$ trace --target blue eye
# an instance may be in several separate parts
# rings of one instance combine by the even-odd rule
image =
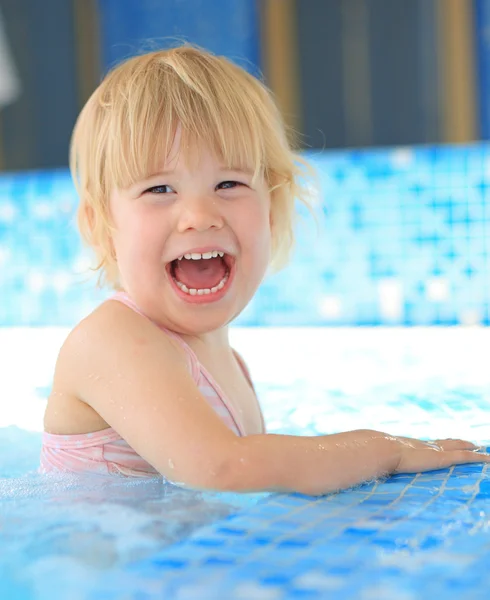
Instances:
[[[221,189],[233,189],[239,186],[243,186],[244,184],[240,182],[231,180],[229,181],[225,181],[220,183],[217,187],[221,187]]]
[[[146,193],[165,194],[173,192],[173,189],[168,185],[163,184],[165,185],[159,185],[148,188],[145,192]],[[169,191],[164,191],[166,190],[171,190]]]

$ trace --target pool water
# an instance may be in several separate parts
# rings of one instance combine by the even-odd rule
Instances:
[[[290,494],[205,494],[168,485],[161,480],[133,481],[110,477],[61,475],[41,476],[35,473],[41,441],[42,415],[58,350],[67,329],[0,329],[0,357],[3,366],[0,391],[0,599],[62,599],[253,599],[325,598],[365,600],[417,600],[436,597],[473,599],[488,598],[490,583],[490,470],[480,463],[415,475],[399,475],[319,498]],[[488,363],[489,330],[476,328],[389,328],[233,329],[231,342],[246,357],[259,393],[269,431],[309,435],[365,428],[427,439],[459,437],[490,447],[490,371]]]

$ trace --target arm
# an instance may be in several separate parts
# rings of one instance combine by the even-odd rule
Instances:
[[[57,368],[68,378],[71,393],[90,406],[127,441],[130,446],[169,480],[196,488],[235,491],[297,491],[310,494],[320,494],[350,486],[392,471],[397,463],[397,452],[389,437],[382,433],[364,430],[317,437],[259,434],[240,438],[227,428],[201,395],[188,370],[185,357],[173,341],[150,322],[121,304],[113,302],[104,304],[70,334],[61,351]]]
[[[228,481],[228,490],[247,491],[267,489],[277,491],[297,491],[311,495],[318,495],[340,490],[376,478],[395,473],[416,473],[445,468],[461,464],[490,462],[490,453],[477,453],[480,448],[471,442],[459,439],[448,439],[425,441],[412,438],[394,436],[374,430],[359,430],[324,436],[308,437],[261,435],[240,439],[235,445],[235,453],[231,456],[234,466],[233,475]]]
[[[399,451],[395,438],[381,432],[369,430],[357,430],[336,434],[313,437],[269,434],[248,436],[234,441],[233,468],[229,470],[230,477],[225,488],[231,491],[275,491],[290,492],[294,491],[310,495],[319,495],[350,487],[371,479],[388,475],[396,468],[399,460]]]
[[[474,454],[475,444],[461,440],[437,440],[435,444],[407,438],[399,438],[377,431],[361,430],[316,437],[259,434],[240,438],[227,428],[201,395],[188,370],[185,354],[179,346],[150,322],[122,304],[108,301],[73,330],[60,351],[55,374],[56,385],[59,392],[74,395],[93,409],[128,442],[131,447],[169,480],[195,488],[229,491],[296,491],[313,495],[325,494],[395,472],[413,473],[473,462],[490,462],[490,455]]]
[[[143,458],[165,477],[172,481],[203,489],[219,489],[223,459],[226,455],[226,449],[237,436],[222,421],[200,393],[189,371],[186,353],[178,344],[147,319],[120,303],[115,301],[105,303],[76,327],[69,335],[60,351],[55,371],[54,384],[59,393],[74,396],[94,410],[110,426]]]
[[[393,437],[379,431],[361,430],[316,437],[258,434],[240,438],[227,428],[202,396],[189,373],[185,354],[179,346],[150,322],[117,301],[104,304],[72,331],[60,352],[55,375],[58,389],[75,396],[94,410],[127,441],[130,446],[169,480],[195,488],[229,491],[296,491],[313,495],[323,494],[348,487],[394,472],[416,472],[468,462],[481,462],[482,457],[461,449],[473,445],[461,440],[443,441],[439,449],[420,441]]]

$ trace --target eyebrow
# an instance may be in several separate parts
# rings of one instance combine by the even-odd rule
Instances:
[[[158,177],[165,177],[170,176],[175,174],[175,170],[162,170],[148,175],[139,180],[133,185],[139,185],[145,182]],[[220,166],[219,170],[223,172],[238,172],[250,175],[251,177],[254,173],[253,170],[246,167],[230,166]]]
[[[226,166],[220,166],[220,170],[227,172],[227,171],[236,172],[241,172],[249,174],[253,174],[254,171],[248,167],[232,166],[224,167]]]

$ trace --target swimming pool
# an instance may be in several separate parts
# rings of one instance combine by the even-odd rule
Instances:
[[[33,472],[37,467],[44,403],[58,349],[67,332],[64,328],[0,328],[0,358],[4,367],[0,385],[0,598],[11,600],[77,599],[106,600],[168,598],[179,600],[326,598],[366,600],[417,600],[436,597],[474,599],[487,598],[490,587],[490,470],[480,463],[417,475],[400,475],[320,498],[275,494],[202,494],[152,481],[128,481],[103,477],[39,476]],[[487,363],[490,332],[484,328],[270,328],[233,328],[232,342],[248,361],[262,401],[269,431],[304,434],[327,433],[367,427],[422,438],[462,437],[490,447],[490,370]]]

